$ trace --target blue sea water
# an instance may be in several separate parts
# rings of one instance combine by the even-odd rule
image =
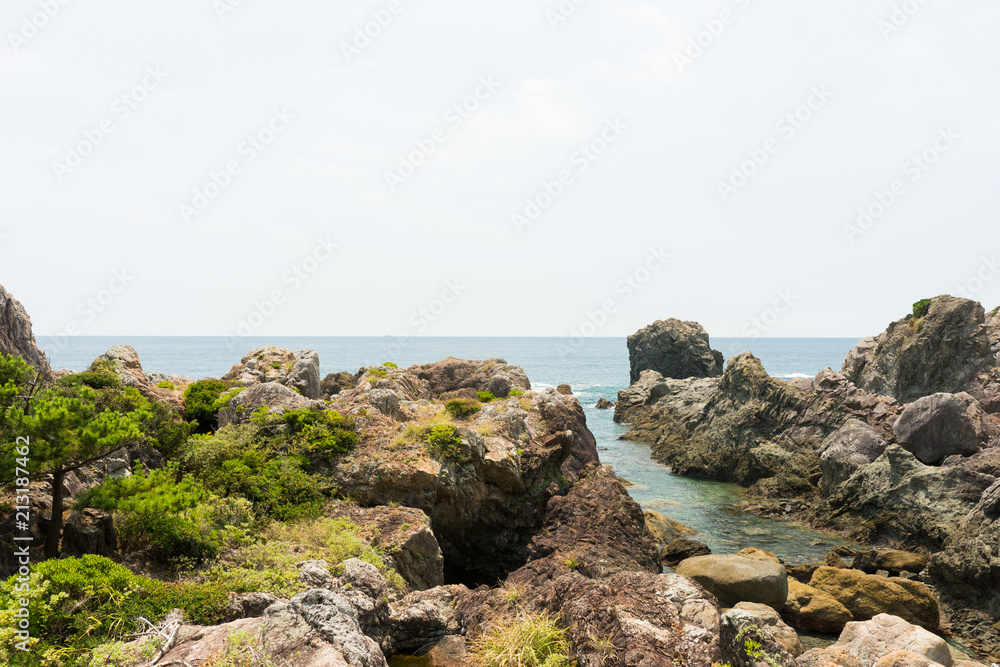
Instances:
[[[732,553],[750,545],[764,548],[791,562],[820,559],[835,545],[843,543],[834,536],[789,523],[757,517],[731,507],[745,496],[736,485],[691,480],[671,475],[668,468],[650,459],[648,446],[618,439],[627,429],[613,422],[611,410],[597,410],[594,406],[599,397],[615,401],[618,391],[629,386],[628,355],[625,338],[595,338],[575,342],[552,338],[454,338],[284,337],[234,339],[218,337],[38,337],[53,367],[81,371],[113,344],[130,344],[136,349],[145,370],[197,378],[222,376],[252,348],[270,344],[292,349],[315,349],[320,355],[322,374],[393,361],[400,366],[437,361],[448,356],[473,359],[498,356],[524,368],[536,390],[567,383],[585,408],[588,424],[597,440],[602,462],[613,466],[617,474],[636,484],[629,492],[644,509],[655,509],[696,529],[715,553]],[[812,377],[826,366],[837,369],[858,339],[778,338],[712,338],[712,345],[727,357],[746,351],[756,354],[773,377]]]

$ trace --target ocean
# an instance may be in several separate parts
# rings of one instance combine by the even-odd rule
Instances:
[[[715,553],[732,553],[750,545],[771,551],[790,562],[822,559],[833,546],[844,544],[838,537],[791,523],[757,517],[731,507],[746,497],[737,485],[692,480],[672,475],[668,468],[650,459],[648,446],[618,439],[628,429],[613,422],[613,410],[597,410],[594,406],[599,397],[616,401],[618,391],[629,386],[628,353],[625,338],[597,338],[570,340],[562,338],[430,338],[312,337],[233,338],[213,337],[79,337],[59,338],[38,337],[38,345],[46,352],[52,367],[80,371],[113,344],[130,344],[137,350],[145,372],[157,371],[194,378],[220,377],[253,348],[271,344],[294,350],[313,349],[319,353],[322,374],[338,371],[356,372],[360,367],[391,361],[402,367],[436,361],[449,356],[472,359],[499,357],[523,367],[536,390],[568,383],[585,409],[588,423],[597,440],[602,462],[613,466],[617,474],[636,484],[628,491],[643,508],[659,511],[694,528]],[[837,370],[858,339],[780,338],[712,338],[712,346],[728,357],[747,351],[756,354],[770,375],[783,378],[812,377],[827,366]]]

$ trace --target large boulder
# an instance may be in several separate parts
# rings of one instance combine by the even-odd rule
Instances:
[[[761,663],[776,667],[795,667],[795,656],[787,650],[785,645],[773,634],[777,628],[768,626],[761,618],[759,614],[745,609],[733,608],[724,613],[720,620],[720,647],[725,662],[735,667],[755,667]],[[748,642],[757,642],[759,654],[752,654],[747,649]],[[797,647],[801,654],[801,645]],[[796,644],[799,639],[795,636]],[[772,614],[777,615],[772,609]],[[767,656],[766,662],[763,655]]]
[[[845,481],[859,469],[875,461],[884,451],[887,445],[886,441],[879,432],[866,423],[856,419],[850,419],[839,429],[825,440],[819,454],[822,476],[820,486],[824,493],[828,494],[835,488]]]
[[[851,567],[865,572],[869,574],[874,574],[881,570],[887,571],[890,575],[897,576],[903,572],[909,572],[915,574],[922,572],[927,565],[927,558],[920,554],[900,550],[879,548],[857,551]]]
[[[848,623],[840,637],[834,646],[848,651],[858,657],[863,667],[873,667],[881,659],[894,651],[905,650],[921,655],[946,667],[950,667],[954,663],[948,645],[944,640],[923,628],[912,624],[897,616],[882,613],[869,620]]]
[[[760,628],[767,629],[774,641],[787,653],[796,658],[803,653],[803,648],[797,633],[783,621],[781,616],[770,607],[758,603],[740,602],[732,609],[749,612],[758,619],[752,624]]]
[[[70,556],[82,556],[88,554],[110,556],[117,551],[117,537],[112,516],[107,513],[93,509],[73,510],[66,520],[63,529],[61,547],[64,554]]]
[[[439,362],[412,366],[407,370],[428,383],[433,396],[437,397],[443,394],[463,389],[470,389],[477,392],[489,392],[499,398],[506,398],[511,390],[530,391],[531,383],[521,367],[508,364],[504,359],[497,357],[480,360],[466,360],[449,357]]]
[[[939,392],[958,392],[967,390],[981,372],[998,366],[985,320],[984,308],[976,301],[948,296],[938,296],[931,301],[928,312],[920,318],[911,314],[893,323],[873,341],[865,339],[848,355],[841,372],[859,388],[869,393],[886,394],[906,403]]]
[[[814,573],[809,585],[831,595],[847,608],[856,621],[869,620],[880,614],[891,614],[931,630],[936,630],[940,624],[940,609],[934,594],[923,584],[917,581],[901,578],[890,578],[866,574],[858,570],[821,567]]]
[[[274,382],[267,382],[253,385],[239,393],[229,401],[228,405],[222,408],[217,417],[220,428],[229,424],[246,422],[259,408],[267,408],[269,412],[278,413],[287,410],[302,409],[312,407],[322,407],[319,403],[308,399],[284,385]]]
[[[800,582],[794,578],[788,577],[788,598],[781,612],[782,616],[794,627],[817,632],[833,634],[840,632],[848,622],[853,621],[854,617],[848,609],[829,593]]]
[[[312,350],[301,350],[296,352],[275,346],[265,346],[254,349],[241,359],[240,363],[236,364],[223,379],[244,386],[250,387],[258,384],[274,382],[283,385],[309,399],[318,399],[322,397],[318,353]]]
[[[986,414],[972,396],[965,392],[957,394],[938,393],[920,398],[906,406],[893,428],[898,443],[926,464],[937,465],[950,455],[968,456],[976,453],[989,439],[989,423]]]
[[[30,318],[21,303],[14,298],[4,287],[0,284],[0,354],[20,356],[44,376],[48,376],[52,372],[45,355],[37,346],[33,332]]]
[[[677,574],[692,578],[717,597],[723,606],[733,606],[739,602],[755,602],[764,604],[780,612],[786,602],[788,594],[787,574],[784,567],[779,563],[749,558],[738,555],[707,555],[690,558],[680,563],[675,570]]]
[[[722,374],[724,360],[722,354],[716,350],[711,349],[708,335],[700,324],[671,318],[664,321],[659,320],[628,337],[627,343],[630,360],[630,383],[636,383],[643,370],[653,370],[668,378],[715,377]]]

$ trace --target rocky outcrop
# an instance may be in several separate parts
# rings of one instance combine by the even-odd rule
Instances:
[[[912,624],[897,616],[882,613],[867,621],[849,623],[834,646],[848,651],[858,657],[863,667],[873,667],[881,659],[894,651],[905,650],[924,656],[934,662],[947,666],[952,665],[953,659],[947,644],[944,640],[921,627]]]
[[[321,380],[320,387],[321,395],[324,400],[330,400],[332,396],[338,395],[341,391],[351,389],[357,386],[358,382],[363,374],[363,370],[353,375],[342,371],[329,374]]]
[[[831,595],[848,609],[856,621],[870,620],[880,614],[891,614],[930,630],[937,630],[940,623],[940,611],[938,603],[932,592],[922,583],[909,579],[868,575],[858,570],[821,567],[814,574],[809,585]]]
[[[596,446],[579,402],[572,396],[561,396],[553,390],[484,403],[478,412],[460,419],[453,418],[440,403],[429,400],[435,393],[421,373],[437,378],[444,375],[440,365],[430,364],[405,370],[383,366],[375,373],[367,372],[356,388],[336,394],[330,407],[355,419],[363,438],[360,443],[340,459],[331,476],[340,491],[364,506],[399,504],[425,511],[443,553],[447,580],[476,584],[495,581],[527,561],[529,543],[541,524],[550,498],[564,494],[578,481],[584,465],[598,461]],[[397,414],[388,415],[378,407],[386,390],[398,397]],[[474,362],[442,361],[447,367],[466,368]],[[434,425],[445,427],[436,445],[430,430]],[[501,375],[513,377],[511,369],[495,361]]]
[[[604,410],[607,409],[611,409],[615,407],[615,403],[606,399],[602,397],[603,398],[599,398],[595,406],[598,409]]]
[[[465,360],[449,357],[439,362],[413,366],[408,370],[427,383],[433,396],[437,397],[443,394],[463,389],[469,389],[479,392],[488,392],[499,398],[506,398],[513,388],[523,392],[531,390],[531,383],[521,367],[508,364],[504,359],[497,357],[479,361]]]
[[[891,324],[887,330],[873,339],[864,339],[848,356],[842,369],[843,374],[860,389],[869,393],[889,395],[905,403],[939,392],[954,393],[969,390],[980,374],[998,366],[987,327],[984,309],[975,301],[947,296],[933,298],[926,316],[916,317],[911,314]]]
[[[756,667],[761,657],[749,654],[746,648],[748,640],[759,644],[759,650],[769,656],[770,660],[765,664],[786,667],[795,667],[795,655],[801,654],[801,646],[795,633],[788,628],[794,641],[782,631],[787,627],[782,623],[778,614],[768,607],[761,605],[751,605],[750,609],[738,606],[724,613],[720,620],[720,648],[725,662],[735,667]],[[797,648],[797,653],[791,653],[788,648]],[[760,607],[771,613],[757,611]]]
[[[44,376],[48,376],[52,371],[44,354],[37,346],[33,332],[30,318],[21,303],[14,298],[4,287],[0,284],[0,354],[20,356]]]
[[[787,573],[780,563],[735,555],[709,555],[690,558],[680,563],[676,569],[677,574],[690,577],[706,588],[711,593],[725,606],[733,606],[740,602],[754,602],[766,605],[778,611],[784,606],[788,595]]]
[[[659,559],[662,564],[671,567],[675,567],[685,560],[698,556],[710,555],[712,551],[707,545],[700,541],[682,538],[677,538],[665,545],[661,550],[659,554]]]
[[[110,370],[118,376],[123,386],[132,387],[144,391],[148,389],[150,382],[142,368],[138,354],[132,346],[126,345],[114,345],[106,352],[97,358],[93,363],[92,368],[104,367]]]
[[[769,377],[758,359],[748,353],[731,358],[721,379],[668,380],[648,370],[637,383],[619,394],[615,420],[630,423],[632,430],[624,437],[651,444],[653,456],[680,475],[735,482],[747,486],[760,482],[759,488],[789,489],[799,496],[815,489],[822,477],[818,453],[825,439],[851,418],[863,419],[883,436],[890,433],[890,424],[898,410],[895,399],[862,394],[837,373],[822,371],[813,382],[793,384]]]
[[[395,650],[405,652],[414,652],[436,643],[448,636],[461,634],[463,630],[463,619],[457,608],[459,602],[467,597],[470,592],[465,586],[457,585],[435,587],[425,591],[413,592],[391,605],[389,624]]]
[[[856,551],[851,567],[873,575],[882,569],[893,576],[898,576],[905,571],[914,574],[920,574],[927,565],[927,559],[924,555],[899,550],[879,548]]]
[[[255,384],[244,390],[231,399],[228,405],[220,410],[217,417],[219,428],[232,424],[238,424],[247,421],[259,408],[267,408],[270,413],[277,413],[292,409],[302,409],[312,407],[322,407],[319,403],[308,399],[284,385],[274,382],[268,382],[259,384]]]
[[[258,384],[274,382],[287,387],[307,399],[318,399],[322,396],[320,378],[319,356],[314,350],[302,350],[295,352],[274,346],[265,346],[254,349],[241,359],[240,363],[236,364],[223,379],[244,386],[251,387]]]
[[[958,394],[938,393],[923,397],[907,405],[893,427],[893,431],[900,446],[914,454],[921,462],[931,465],[938,465],[946,458],[953,455],[968,456],[978,453],[981,447],[989,441],[991,424],[978,402],[968,393],[963,392]]]
[[[1000,591],[1000,479],[982,493],[981,497],[960,525],[955,538],[943,551],[934,555],[930,564],[931,574],[943,581],[951,583],[964,583],[983,590]]]
[[[684,379],[689,378],[716,377],[722,374],[724,360],[721,353],[711,348],[708,335],[700,324],[671,318],[664,321],[659,320],[628,337],[627,342],[630,360],[630,382],[634,383],[639,380],[642,371],[653,370],[668,378]]]
[[[659,512],[652,510],[645,510],[643,513],[646,526],[653,538],[660,544],[668,544],[678,538],[696,534],[697,531]]]
[[[758,619],[751,624],[766,630],[783,651],[793,657],[797,657],[803,653],[803,648],[797,633],[783,621],[780,615],[770,607],[756,603],[740,602],[732,609],[748,612]]]
[[[856,419],[850,419],[824,442],[819,452],[820,466],[823,474],[819,485],[826,495],[843,483],[858,470],[875,461],[885,450],[887,443],[879,432],[864,422]]]

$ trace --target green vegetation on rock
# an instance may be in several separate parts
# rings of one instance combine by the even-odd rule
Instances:
[[[212,379],[204,379],[193,383],[186,388],[183,397],[186,418],[190,421],[196,423],[196,431],[200,433],[207,433],[213,431],[217,428],[217,415],[222,406],[218,404],[220,400],[231,388],[231,383],[222,380]]]
[[[486,667],[567,667],[570,663],[568,655],[570,646],[563,629],[559,628],[554,617],[546,613],[536,614],[523,613],[515,617],[501,617],[495,620],[491,627],[472,643],[472,652],[477,664]]]
[[[445,409],[456,418],[464,418],[472,415],[480,411],[483,408],[479,402],[468,399],[456,398],[445,403]]]
[[[925,317],[928,314],[932,299],[923,299],[913,304],[913,316],[918,319]]]

